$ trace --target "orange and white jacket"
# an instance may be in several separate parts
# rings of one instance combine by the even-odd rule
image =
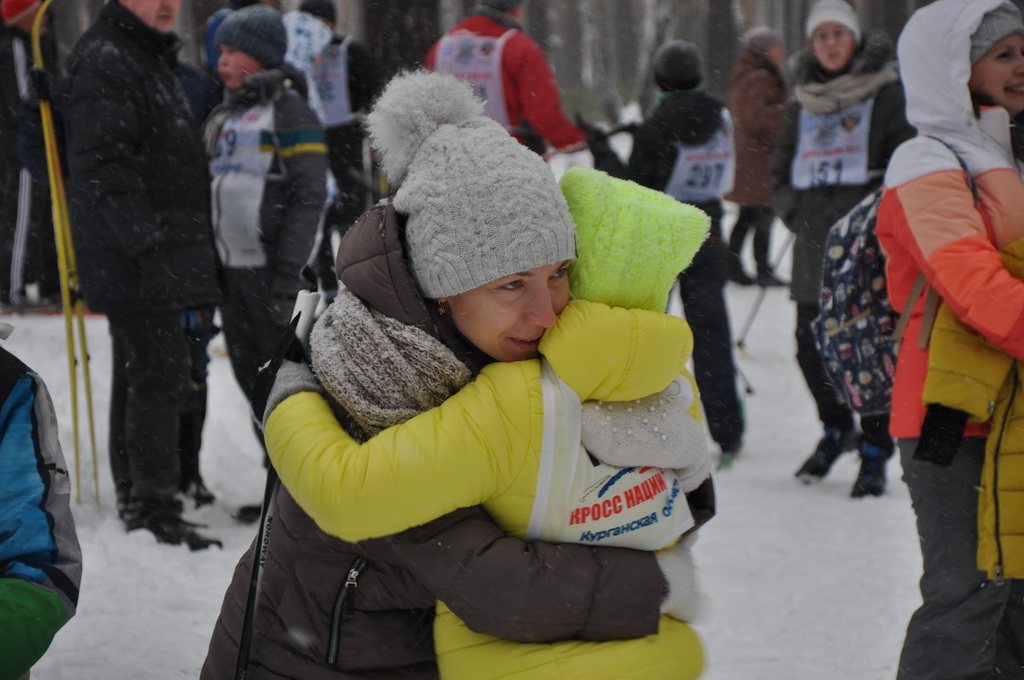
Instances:
[[[1024,360],[1024,282],[1014,277],[1003,265],[999,250],[1024,236],[1024,168],[1012,156],[1009,115],[1002,107],[984,108],[975,116],[967,84],[970,76],[970,37],[986,13],[1009,3],[1004,0],[979,0],[969,3],[935,3],[926,19],[909,25],[899,41],[899,58],[907,99],[907,117],[920,134],[898,147],[885,176],[885,193],[880,207],[877,234],[887,257],[888,292],[895,308],[901,311],[920,272],[961,320],[1010,355]],[[924,413],[921,395],[928,367],[928,350],[917,347],[924,303],[923,295],[911,316],[897,364],[890,431],[897,438],[918,437]],[[979,199],[977,205],[957,156],[966,166],[976,185]],[[988,425],[970,423],[967,435],[986,435]]]

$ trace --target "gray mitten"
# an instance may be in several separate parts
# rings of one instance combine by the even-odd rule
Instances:
[[[711,459],[703,426],[687,412],[697,398],[691,384],[684,376],[679,376],[660,393],[630,402],[611,402],[589,401],[583,403],[582,443],[591,454],[604,463],[621,467],[644,465],[676,470],[686,493],[696,487],[711,471]]]
[[[698,587],[697,571],[692,552],[692,547],[696,540],[698,533],[694,532],[684,537],[674,546],[655,552],[655,556],[666,583],[666,591],[661,606],[661,612],[671,617],[684,622],[693,623],[706,611],[705,597]]]
[[[268,397],[261,424],[264,428],[270,415],[277,406],[288,397],[300,392],[312,391],[322,394],[323,390],[307,363],[283,360],[277,372]]]

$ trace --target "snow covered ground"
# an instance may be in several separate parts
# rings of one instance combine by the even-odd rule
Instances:
[[[750,330],[738,364],[754,392],[746,396],[747,432],[744,450],[732,468],[716,474],[719,514],[705,529],[696,549],[712,611],[696,628],[706,642],[707,680],[856,680],[894,676],[906,621],[919,602],[917,587],[920,563],[912,512],[897,461],[890,462],[891,490],[882,498],[854,500],[847,497],[858,467],[854,455],[843,456],[824,483],[806,488],[792,476],[821,433],[794,358],[794,308],[784,289],[771,289]],[[205,478],[219,500],[214,506],[188,512],[188,519],[210,525],[207,531],[223,540],[225,548],[190,554],[187,548],[158,545],[147,532],[124,533],[113,509],[113,492],[106,458],[109,340],[104,317],[86,319],[95,412],[100,503],[93,498],[92,467],[83,415],[80,473],[81,503],[73,507],[84,554],[84,574],[78,614],[57,636],[49,652],[32,671],[33,680],[164,680],[197,677],[224,591],[237,558],[249,545],[256,528],[235,522],[229,514],[238,506],[261,498],[264,479],[260,453],[219,336],[212,349],[209,412],[201,461]],[[6,346],[43,376],[54,396],[65,454],[74,469],[69,384],[63,325],[61,317],[17,316],[3,318],[16,326]],[[734,336],[738,336],[757,297],[757,289],[728,286]],[[786,236],[778,226],[772,244],[781,248]]]

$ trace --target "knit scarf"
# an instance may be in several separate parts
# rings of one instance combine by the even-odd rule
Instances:
[[[805,82],[794,87],[794,95],[807,112],[817,115],[831,114],[871,97],[884,86],[899,79],[898,73],[894,67],[888,65],[877,71],[860,74],[845,74],[824,82]]]
[[[365,438],[439,405],[466,384],[472,377],[470,370],[440,341],[418,328],[401,323],[369,307],[349,291],[341,292],[318,320],[311,334],[310,347],[314,372],[335,406],[340,406],[361,431],[351,433],[354,438]]]

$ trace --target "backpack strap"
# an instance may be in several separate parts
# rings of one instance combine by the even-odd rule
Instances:
[[[933,287],[927,285],[927,279],[922,271],[915,281],[903,310],[900,315],[894,333],[894,338],[897,342],[901,341],[909,321],[910,316],[926,286],[927,290],[922,317],[922,322],[917,342],[917,346],[921,349],[927,348],[941,298]],[[963,160],[951,145],[941,138],[931,135],[924,135],[941,143],[953,154],[964,173],[967,184],[972,194],[975,208],[979,207],[979,194],[974,178]]]

